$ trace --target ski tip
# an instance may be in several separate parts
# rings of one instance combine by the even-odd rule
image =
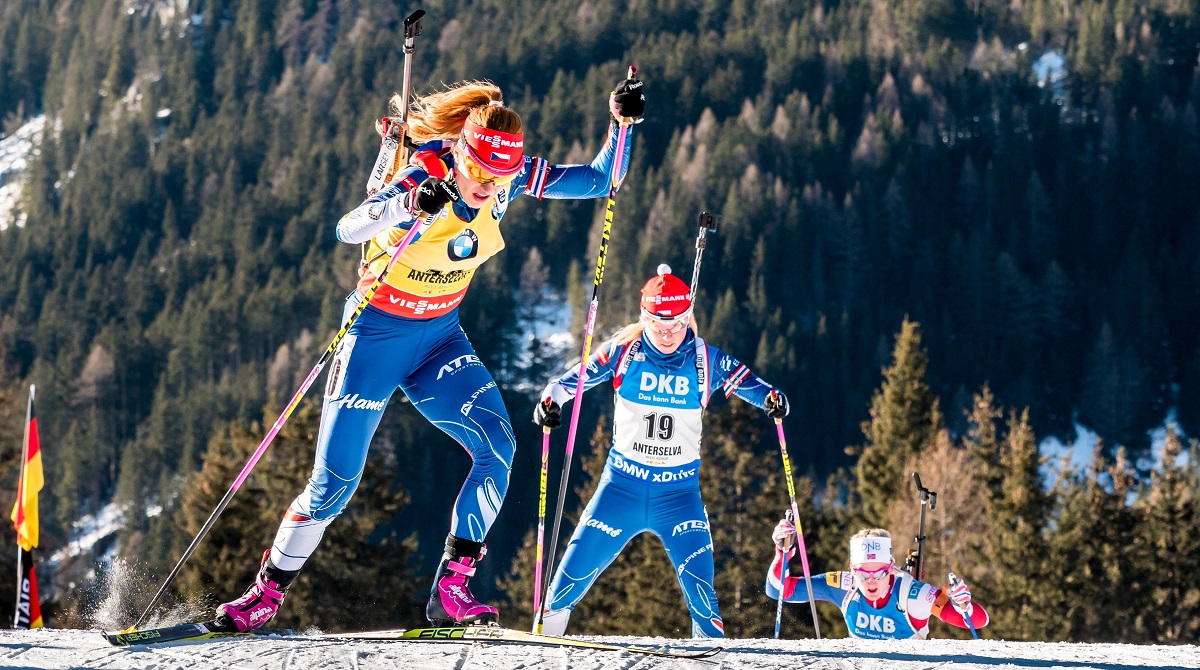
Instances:
[[[123,631],[115,632],[101,631],[102,636],[113,646],[129,646],[132,644],[127,637],[130,633]]]

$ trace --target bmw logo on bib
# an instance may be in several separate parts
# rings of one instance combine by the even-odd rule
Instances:
[[[454,261],[462,261],[475,257],[478,252],[479,242],[478,237],[474,231],[470,229],[466,229],[456,237],[450,240],[447,250],[449,258]]]

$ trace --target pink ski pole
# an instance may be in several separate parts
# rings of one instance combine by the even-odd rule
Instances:
[[[782,424],[782,418],[776,418],[775,422],[779,441],[792,513],[795,520],[799,545],[798,550],[800,557],[817,639],[821,639],[821,636],[811,581],[811,575],[807,559],[807,553],[803,533],[801,520],[796,499],[794,482],[786,445],[786,441]]]
[[[565,451],[564,463],[558,495],[556,512],[549,547],[549,560],[546,565],[552,569],[546,571],[545,584],[534,588],[542,588],[542,592],[548,594],[549,581],[553,573],[553,567],[560,527],[581,406],[588,359],[595,328],[595,320],[598,309],[599,291],[603,278],[615,206],[615,197],[623,178],[620,174],[620,169],[629,126],[623,122],[619,128],[612,169],[605,219],[598,254],[592,294],[585,329],[585,333]],[[539,629],[541,622],[541,611],[535,611],[534,630]],[[630,66],[627,79],[636,79],[636,67]]]

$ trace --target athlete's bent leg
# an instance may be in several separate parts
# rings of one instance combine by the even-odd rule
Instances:
[[[217,607],[219,625],[228,630],[246,631],[261,626],[276,614],[289,587],[318,545],[327,526],[342,512],[361,479],[369,444],[404,366],[395,355],[397,333],[372,322],[369,313],[364,313],[359,322],[342,340],[330,366],[317,444],[314,469],[305,490],[291,503],[281,523],[271,548],[264,557],[257,578],[242,596]],[[401,365],[380,366],[379,360],[390,353],[390,361]]]
[[[652,503],[651,520],[654,531],[661,539],[673,565],[692,620],[692,636],[696,638],[724,638],[723,624],[714,587],[714,567],[713,548],[706,510],[701,499],[698,484],[686,488],[661,492]]]
[[[573,610],[603,571],[614,561],[631,539],[645,529],[646,504],[644,484],[627,482],[622,475],[615,475],[606,470],[597,489],[575,529],[567,549],[557,569],[545,601],[542,632],[548,635],[564,635]]]
[[[454,505],[446,550],[434,578],[427,607],[427,618],[436,625],[452,623],[490,623],[498,620],[498,610],[476,600],[469,589],[469,581],[479,560],[484,554],[484,540],[500,509],[507,491],[515,444],[515,437],[497,385],[479,359],[456,321],[443,339],[405,381],[402,387],[414,405],[425,417],[459,443],[472,457],[472,467]]]

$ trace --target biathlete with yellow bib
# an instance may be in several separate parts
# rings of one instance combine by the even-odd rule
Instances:
[[[402,390],[418,411],[467,450],[474,462],[454,505],[444,554],[434,578],[426,613],[433,625],[497,622],[498,609],[475,600],[468,583],[484,553],[484,541],[505,499],[515,446],[513,429],[495,381],[478,357],[459,322],[458,309],[478,267],[505,247],[500,224],[514,197],[585,199],[607,195],[615,161],[623,178],[631,154],[628,142],[617,156],[617,125],[640,121],[645,101],[640,80],[622,80],[608,99],[612,118],[607,141],[589,165],[556,165],[524,153],[521,117],[502,103],[501,89],[487,82],[466,82],[414,100],[408,119],[408,135],[422,145],[388,185],[343,217],[336,226],[339,241],[369,244],[361,281],[346,302],[345,320],[390,261],[390,253],[414,224],[434,214],[433,224],[401,253],[367,306],[342,341],[330,365],[313,472],[305,490],[290,504],[256,579],[243,596],[218,607],[218,620],[228,630],[256,629],[275,615],[288,589],[334,518],[344,509],[361,478],[370,441],[396,388]],[[406,101],[395,95],[391,105],[398,113]]]

